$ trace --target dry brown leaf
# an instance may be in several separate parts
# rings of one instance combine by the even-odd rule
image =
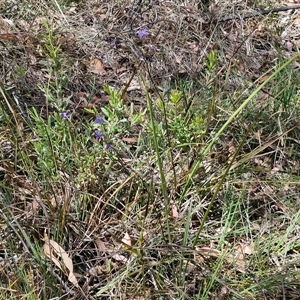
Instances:
[[[249,245],[247,244],[243,246],[243,253],[249,255],[250,255],[254,253],[253,245]]]
[[[108,253],[112,253],[112,257],[117,261],[126,262],[127,262],[127,258],[123,255],[117,254],[118,253],[113,253],[114,251],[112,249],[108,249],[102,241],[98,238],[95,241],[95,242],[99,249]],[[126,237],[126,233],[125,236],[123,239]],[[122,240],[122,242],[126,243]]]
[[[230,155],[236,152],[236,147],[233,145],[231,145],[228,150],[228,151]]]
[[[200,253],[200,254],[204,256],[215,257],[217,258],[218,257],[222,254],[221,253],[219,250],[211,248],[212,247],[205,247],[197,248],[196,246],[196,251]]]
[[[138,90],[142,90],[141,89],[140,85],[131,85],[127,88],[127,92]]]
[[[93,59],[90,64],[91,66],[91,72],[98,75],[104,75],[106,72],[105,68],[103,64],[102,60],[98,59]]]
[[[244,244],[240,243],[236,248],[235,254],[234,255],[230,254],[229,253],[226,257],[227,262],[233,264],[237,271],[244,273],[246,272],[246,265],[245,254],[250,255],[254,252],[253,247],[250,247],[252,246],[248,244]]]
[[[108,103],[109,101],[109,99],[105,96],[107,95],[102,94],[101,97],[94,96],[92,99],[91,104],[96,105],[94,104],[101,103]]]
[[[118,254],[114,254],[112,257],[117,261],[119,261],[125,263],[129,260],[123,255]]]
[[[108,252],[110,252],[102,241],[98,238],[96,238],[95,242],[98,248],[103,251]]]
[[[280,172],[282,168],[281,167],[279,164],[277,164],[272,168],[271,173],[272,174],[274,174]]]
[[[128,233],[126,232],[123,238],[122,237],[122,242],[127,245],[131,247],[132,245],[131,239]]]
[[[27,205],[26,210],[28,211],[29,215],[37,215],[39,212],[41,208],[39,200],[41,199],[37,200],[38,196],[34,197],[32,202]]]
[[[264,129],[260,129],[256,132],[254,132],[254,137],[259,141],[260,141],[262,136],[263,130]]]
[[[43,247],[44,253],[44,254],[54,262],[57,267],[65,273],[66,273],[65,266],[68,270],[68,271],[66,275],[68,275],[68,279],[75,287],[79,287],[78,282],[73,272],[73,264],[71,259],[64,249],[57,243],[49,238],[47,234],[46,233],[44,239],[45,243]],[[59,260],[60,259],[61,259],[63,263],[63,267]]]
[[[200,261],[203,261],[203,257],[211,257],[218,258],[222,256],[226,261],[234,266],[236,270],[242,273],[245,273],[246,269],[246,263],[244,257],[244,253],[246,253],[242,251],[246,251],[250,253],[250,249],[248,248],[244,249],[242,245],[238,245],[238,246],[234,255],[232,254],[209,247],[205,247],[197,248],[196,246],[196,253],[200,253],[200,258],[199,256]]]
[[[0,16],[0,33],[7,33],[11,30],[13,30],[15,26],[13,21],[9,19],[5,19]]]
[[[294,19],[293,24],[296,26],[300,26],[300,17],[298,17]]]
[[[261,84],[264,82],[268,79],[269,79],[270,76],[268,75],[264,76],[260,78],[259,77],[258,83]]]
[[[282,191],[286,192],[290,190],[289,184],[285,184],[282,189]]]
[[[122,141],[126,143],[133,144],[137,143],[137,138],[133,137],[124,137],[123,136]]]
[[[178,210],[176,205],[174,203],[172,206],[172,217],[174,218],[178,218],[179,216]]]
[[[291,52],[294,48],[294,44],[290,41],[286,41],[284,44],[285,48],[289,51]]]
[[[229,289],[224,285],[224,287],[223,285],[219,293],[218,292],[218,296],[217,299],[220,300],[228,299],[228,297],[230,293]]]
[[[60,269],[62,270],[62,267],[59,261],[60,260],[57,260],[53,254],[53,252],[52,252],[50,243],[49,239],[47,240],[46,241],[46,237],[44,238],[45,244],[43,246],[44,253],[46,257],[50,258],[55,265]]]

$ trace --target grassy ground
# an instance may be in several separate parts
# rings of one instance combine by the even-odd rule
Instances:
[[[89,1],[34,0],[30,1],[6,1],[0,4],[0,49],[1,53],[0,116],[0,233],[0,299],[284,299],[299,299],[300,235],[299,161],[300,157],[299,126],[299,57],[297,35],[299,28],[297,10],[248,19],[234,19],[224,22],[217,21],[228,16],[237,16],[278,5],[278,1],[239,1],[210,4],[190,1],[186,4],[181,1]]]

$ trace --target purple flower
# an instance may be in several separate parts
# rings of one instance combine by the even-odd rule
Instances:
[[[58,115],[63,119],[70,119],[71,115],[71,113],[62,113]]]
[[[97,117],[96,118],[94,122],[94,125],[103,125],[104,123],[103,117],[99,116]]]
[[[150,34],[149,33],[148,29],[145,28],[140,30],[139,29],[138,33],[137,33],[139,38],[141,39],[146,36]]]
[[[97,130],[95,132],[95,137],[96,141],[99,141],[103,136],[104,138],[104,135],[101,131]]]
[[[110,144],[108,144],[105,148],[105,150],[109,151],[113,151],[114,149],[112,145]]]
[[[115,48],[116,46],[116,40],[115,40],[110,44],[110,48]]]

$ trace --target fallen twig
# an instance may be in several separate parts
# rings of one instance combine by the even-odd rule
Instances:
[[[217,22],[220,23],[220,22],[224,22],[236,19],[242,19],[253,18],[268,14],[291,10],[300,9],[300,5],[295,5],[293,6],[288,6],[270,9],[264,10],[259,11],[246,14],[238,16],[239,15],[233,15],[219,19]]]

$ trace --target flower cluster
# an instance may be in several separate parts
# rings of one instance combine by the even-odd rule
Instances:
[[[63,119],[70,119],[71,117],[71,113],[65,112],[64,113],[60,113],[59,116]]]
[[[99,116],[97,117],[96,118],[94,122],[94,125],[97,125],[95,126],[99,125],[103,125],[104,124],[104,120],[103,117]]]
[[[137,33],[138,37],[141,39],[150,34],[149,33],[149,32],[147,28],[146,28],[139,30]]]
[[[104,136],[104,135],[100,130],[96,130],[94,136],[96,140],[96,141],[100,141]]]
[[[104,134],[102,132],[99,128],[100,127],[104,124],[104,120],[102,116],[97,116],[93,124],[96,129],[94,135],[94,137],[96,141],[100,141],[104,138]],[[112,145],[108,144],[107,144],[105,148],[105,150],[112,151],[113,149]]]
[[[104,139],[104,135],[100,129],[101,126],[104,125],[104,118],[101,116],[97,116],[94,121],[93,126],[95,130],[94,133],[94,137],[97,142],[99,142],[103,140]],[[71,113],[66,112],[58,114],[62,120],[63,119],[67,120],[71,119]],[[105,150],[109,151],[113,151],[114,149],[112,145],[111,144],[107,144],[105,147]]]

